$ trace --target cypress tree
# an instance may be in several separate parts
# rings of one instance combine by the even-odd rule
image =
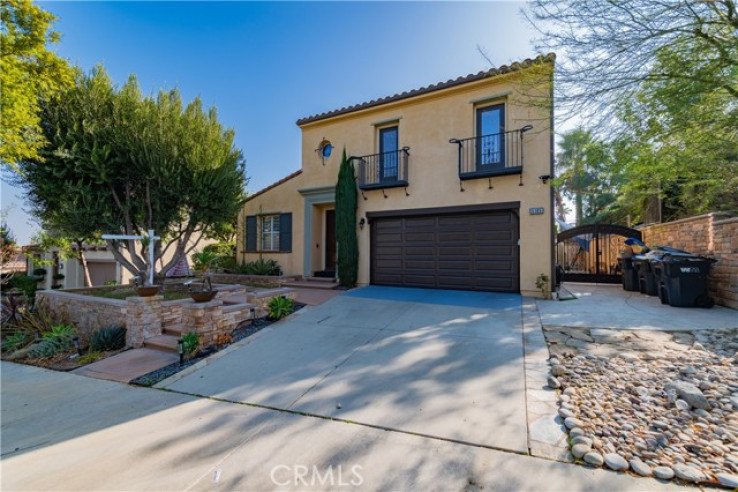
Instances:
[[[347,157],[345,148],[344,148],[337,181],[335,196],[335,205],[337,252],[337,271],[340,285],[347,288],[356,287],[358,268],[358,243],[356,229],[357,193],[353,166]]]

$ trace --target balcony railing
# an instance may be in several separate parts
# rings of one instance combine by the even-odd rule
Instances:
[[[520,129],[500,133],[462,139],[451,139],[450,143],[458,144],[458,173],[461,180],[512,174],[522,174],[524,156],[523,141],[523,136],[533,126],[527,125]]]
[[[358,174],[359,188],[363,190],[408,186],[408,173],[409,147],[404,148],[394,151],[353,158],[358,161]]]

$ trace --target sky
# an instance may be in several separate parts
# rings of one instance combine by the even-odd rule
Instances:
[[[481,46],[495,66],[537,55],[532,46],[533,30],[520,15],[521,2],[151,2],[38,2],[45,9],[59,17],[54,27],[63,36],[55,51],[86,72],[101,63],[117,84],[122,85],[133,73],[145,94],[155,94],[161,89],[178,88],[187,101],[199,96],[205,105],[217,107],[221,123],[235,130],[235,144],[244,152],[250,194],[300,168],[300,132],[295,122],[300,118],[435,83],[491,68],[476,47]],[[23,192],[3,182],[1,202],[7,221],[19,244],[27,244],[38,227],[24,211]]]

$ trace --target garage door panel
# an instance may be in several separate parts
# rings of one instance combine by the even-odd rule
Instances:
[[[433,256],[435,252],[435,248],[431,246],[406,246],[405,251],[407,256],[420,255]]]
[[[472,233],[468,231],[461,231],[450,233],[442,232],[437,234],[437,240],[439,244],[444,245],[469,245],[473,237]]]
[[[408,243],[418,242],[424,245],[425,244],[432,243],[434,240],[434,234],[431,230],[430,232],[407,232],[405,235],[405,242]]]
[[[406,230],[419,229],[424,231],[435,227],[435,217],[414,217],[405,219],[404,227]]]
[[[444,214],[433,216],[394,218],[379,218],[372,220],[372,256],[371,260],[372,284],[474,290],[510,291],[515,292],[519,290],[518,231],[517,217],[513,211],[495,211],[480,213]]]

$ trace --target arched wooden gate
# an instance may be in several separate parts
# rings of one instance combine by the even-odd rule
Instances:
[[[557,236],[556,246],[557,256],[557,262],[564,270],[564,281],[595,283],[621,283],[621,274],[617,260],[620,252],[625,246],[624,241],[630,237],[641,239],[642,235],[640,231],[623,226],[610,224],[591,224],[577,227],[560,232]]]

